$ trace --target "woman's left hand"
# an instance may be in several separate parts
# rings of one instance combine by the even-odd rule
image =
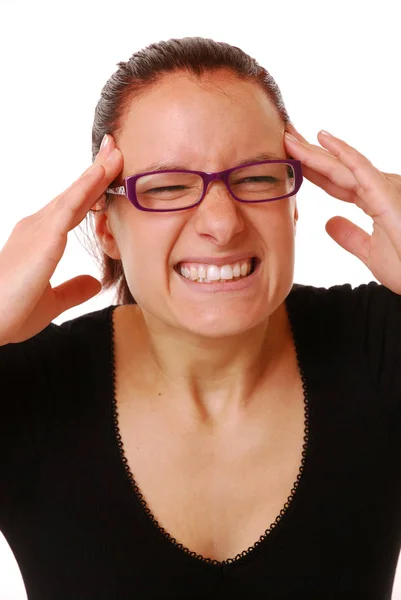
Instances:
[[[341,200],[354,203],[373,219],[373,231],[371,235],[347,219],[337,216],[330,219],[326,224],[326,231],[339,245],[358,258],[367,266],[378,281],[394,292],[401,295],[401,175],[381,172],[362,154],[339,138],[319,132],[318,140],[322,147],[308,143],[290,123],[285,130],[299,141],[293,142],[284,136],[286,152],[290,156],[301,161],[303,174],[309,180],[320,187],[330,195]]]

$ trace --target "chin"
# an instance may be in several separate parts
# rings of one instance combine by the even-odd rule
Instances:
[[[212,339],[217,339],[236,336],[240,335],[268,321],[269,316],[266,311],[266,306],[264,306],[263,314],[259,311],[246,311],[243,309],[223,311],[224,310],[209,310],[193,311],[195,310],[182,311],[175,317],[176,327],[187,332],[192,335]]]

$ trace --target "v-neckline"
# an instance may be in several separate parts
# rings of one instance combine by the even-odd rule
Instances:
[[[180,543],[164,528],[158,522],[148,505],[136,481],[126,456],[119,425],[116,391],[115,330],[113,316],[114,311],[119,305],[110,306],[108,313],[108,329],[111,363],[112,391],[112,411],[114,434],[114,438],[117,445],[120,460],[142,514],[143,519],[167,542],[180,553],[208,565],[214,565],[220,567],[230,564],[232,566],[242,562],[246,557],[250,558],[259,549],[268,542],[273,531],[277,532],[283,528],[289,519],[295,502],[300,496],[300,488],[304,487],[305,471],[309,466],[310,446],[310,411],[308,387],[303,365],[300,360],[300,353],[298,331],[296,325],[296,316],[290,297],[294,292],[295,283],[293,288],[285,301],[290,327],[295,349],[298,368],[302,383],[304,404],[304,430],[301,461],[299,467],[298,473],[285,503],[274,520],[253,544],[236,555],[221,561],[203,556]]]

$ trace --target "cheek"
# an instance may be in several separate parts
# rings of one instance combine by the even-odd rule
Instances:
[[[153,215],[146,219],[139,218],[129,226],[125,227],[121,237],[120,249],[122,262],[126,279],[131,292],[139,305],[161,301],[161,295],[166,289],[169,279],[170,262],[171,250],[179,234],[167,224],[158,222],[157,218],[149,222]]]
[[[254,227],[269,252],[273,252],[276,249],[288,247],[288,243],[293,243],[295,234],[293,212],[294,214],[294,206],[286,199],[269,206],[265,206],[257,207],[255,212],[252,216]]]
[[[272,232],[272,240],[275,247],[282,249],[290,248],[294,243],[295,239],[295,233],[294,222],[292,218],[289,213],[282,212],[278,217]]]
[[[265,276],[269,279],[271,290],[275,290],[278,294],[283,285],[286,288],[293,276],[295,257],[295,237],[293,213],[288,203],[274,206],[266,207],[265,211],[258,209],[258,215],[255,214],[254,227],[262,241],[265,259],[263,267]]]

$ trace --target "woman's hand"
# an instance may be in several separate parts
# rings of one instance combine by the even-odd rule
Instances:
[[[304,176],[332,196],[346,202],[353,202],[373,219],[373,231],[370,235],[352,222],[340,216],[333,217],[326,224],[326,231],[339,245],[358,258],[367,266],[378,281],[394,292],[401,295],[401,175],[381,172],[362,154],[342,140],[333,136],[319,132],[318,140],[322,147],[308,143],[290,123],[285,130],[298,140],[293,141],[284,136],[286,151],[292,157],[301,161]]]
[[[123,165],[123,155],[116,147],[113,137],[109,135],[109,142],[101,148],[94,162],[77,180],[58,196],[35,213],[20,220],[15,226],[7,242],[0,252],[0,345],[22,342],[39,333],[54,319],[65,311],[86,301],[101,291],[101,283],[89,275],[79,275],[53,288],[49,281],[65,251],[68,233],[78,225],[122,169]]]

